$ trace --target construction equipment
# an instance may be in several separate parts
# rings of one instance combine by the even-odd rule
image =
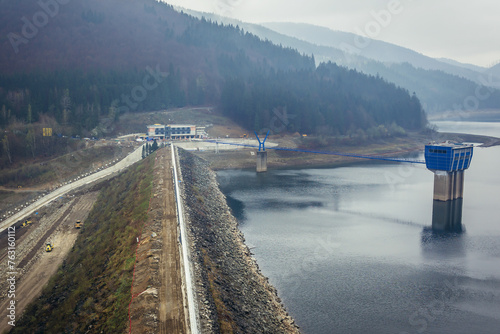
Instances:
[[[78,219],[75,223],[75,227],[76,229],[80,229],[82,226],[82,222],[79,220]]]
[[[30,225],[32,222],[33,221],[29,220],[29,218],[27,219],[23,222],[22,227],[26,227]]]
[[[45,248],[46,252],[51,252],[53,249],[53,245],[50,243],[46,243],[46,247]]]

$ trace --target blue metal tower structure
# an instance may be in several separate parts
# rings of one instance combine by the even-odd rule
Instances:
[[[262,139],[262,142],[258,136],[257,132],[254,131],[256,137],[259,143],[259,150],[257,153],[257,166],[256,170],[258,173],[263,172],[267,172],[267,153],[265,150],[265,143],[267,139],[270,132],[271,131],[268,131],[263,141]]]
[[[425,146],[425,157],[426,167],[434,173],[434,195],[432,221],[432,227],[433,231],[442,232],[454,232],[459,233],[463,231],[462,222],[462,212],[464,181],[464,171],[469,168],[473,154],[473,146],[469,145],[445,142],[438,144],[433,143]]]
[[[433,143],[425,146],[425,156],[426,166],[429,170],[433,171],[435,175],[434,184],[434,200],[445,201],[454,200],[458,198],[463,198],[463,191],[464,171],[469,168],[473,154],[473,145],[446,142],[437,144]]]
[[[259,143],[259,151],[265,151],[265,141],[266,141],[268,136],[270,132],[271,131],[268,131],[264,139],[264,140],[261,141],[256,131],[254,131],[254,133]]]
[[[425,146],[425,155],[426,167],[431,170],[448,171],[446,172],[462,171],[469,168],[472,159],[473,151],[473,146],[461,144],[441,143],[443,144],[430,144]]]

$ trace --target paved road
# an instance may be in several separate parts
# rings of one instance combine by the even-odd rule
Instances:
[[[55,199],[67,193],[80,187],[97,181],[105,177],[118,172],[140,160],[142,155],[142,146],[131,153],[118,163],[103,170],[71,183],[63,186],[55,190],[7,219],[0,223],[0,233],[16,222],[31,214]]]

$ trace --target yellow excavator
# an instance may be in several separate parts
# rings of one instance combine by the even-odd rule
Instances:
[[[30,225],[32,222],[29,217],[28,219],[27,219],[23,222],[22,227],[26,227]]]
[[[76,229],[80,229],[82,226],[82,222],[79,220],[78,219],[75,223],[75,227]]]
[[[46,247],[45,248],[46,252],[51,252],[53,249],[53,245],[50,243],[46,243]]]

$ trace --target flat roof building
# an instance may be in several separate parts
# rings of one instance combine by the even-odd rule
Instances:
[[[450,143],[446,142],[447,143],[431,144],[425,146],[425,155],[426,167],[431,170],[448,171],[448,172],[457,171],[462,171],[469,168],[473,153],[473,146],[471,145]]]
[[[446,142],[438,144],[433,143],[425,146],[425,155],[426,167],[434,173],[434,201],[453,201],[463,198],[464,180],[464,171],[469,168],[472,159],[473,149],[473,145],[459,144]]]
[[[173,125],[169,125],[156,124],[147,126],[147,136],[152,139],[167,140],[185,139],[204,138],[205,134],[204,128],[198,128],[194,125],[183,125],[179,124]]]

